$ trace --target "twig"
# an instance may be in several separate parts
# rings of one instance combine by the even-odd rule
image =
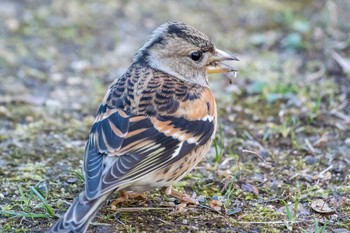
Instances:
[[[174,225],[174,223],[170,222],[167,221],[159,218],[155,218],[162,222],[168,225]]]
[[[350,117],[344,114],[344,113],[333,111],[331,111],[330,114],[346,122],[350,122]]]
[[[302,174],[297,173],[295,174],[291,177],[288,179],[291,180],[301,175]]]
[[[311,144],[310,142],[306,137],[304,141],[305,141],[305,143],[309,149],[312,154],[315,154],[316,152],[316,150]]]
[[[221,212],[212,208],[208,206],[203,205],[199,205],[196,207],[198,207],[210,210],[213,212],[214,212],[222,216],[224,216]]]
[[[263,222],[250,222],[242,221],[238,221],[235,223],[242,224],[284,224],[289,223],[293,224],[298,223],[305,223],[305,222],[309,223],[313,223],[313,221],[311,220],[305,220],[301,221],[279,221]]]
[[[319,176],[324,176],[322,175],[333,168],[333,165],[331,165],[324,170],[319,173]]]
[[[128,208],[118,208],[115,210],[113,211],[122,212],[132,212],[141,211],[158,210],[174,210],[174,208],[168,207],[161,208],[157,207],[141,207],[143,208],[135,207],[132,207]]]
[[[91,225],[98,226],[112,226],[112,224],[107,223],[93,222],[92,221]]]
[[[245,136],[246,136],[251,140],[257,143],[257,147],[258,146],[260,150],[263,150],[264,148],[258,140],[252,135],[247,131],[246,130],[243,132]]]
[[[242,153],[250,153],[255,155],[261,160],[264,162],[266,162],[260,155],[259,153],[252,151],[244,149],[242,149]]]

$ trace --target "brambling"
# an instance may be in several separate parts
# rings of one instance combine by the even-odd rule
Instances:
[[[232,65],[236,58],[216,48],[207,36],[191,26],[178,22],[169,22],[158,27],[147,42],[141,47],[134,57],[133,62],[126,72],[111,84],[98,111],[90,133],[86,148],[84,162],[85,188],[64,215],[50,228],[49,232],[85,232],[97,211],[114,191],[121,191],[121,200],[127,199],[128,191],[143,192],[158,188],[164,188],[166,193],[177,197],[182,201],[190,203],[196,202],[186,195],[171,189],[171,185],[181,179],[197,165],[208,151],[216,131],[217,121],[216,103],[208,82],[208,74],[236,72]]]

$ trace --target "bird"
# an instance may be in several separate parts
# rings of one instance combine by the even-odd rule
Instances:
[[[208,74],[217,73],[225,74],[238,71],[233,66],[238,59],[234,56],[217,48],[207,36],[194,27],[178,21],[171,21],[163,24],[154,30],[151,36],[146,42],[136,53],[129,68],[111,83],[99,108],[92,126],[86,146],[83,165],[83,169],[85,180],[83,191],[76,197],[72,205],[47,232],[54,233],[72,232],[77,233],[86,232],[98,210],[114,192],[119,191],[121,201],[128,199],[128,194],[140,193],[156,189],[162,189],[166,194],[174,196],[184,202],[191,203],[195,202],[186,194],[173,190],[170,186],[180,180],[198,164],[209,150],[215,134],[217,125],[217,113],[214,95],[209,85]]]

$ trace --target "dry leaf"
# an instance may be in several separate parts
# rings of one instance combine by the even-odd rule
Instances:
[[[259,191],[257,187],[253,185],[246,183],[245,183],[241,185],[241,189],[244,191],[252,193],[256,195],[260,194],[259,193]]]
[[[311,207],[314,211],[319,213],[330,214],[335,212],[335,210],[329,207],[327,203],[323,200],[321,199],[317,199],[315,200],[311,203]]]
[[[209,205],[210,207],[217,211],[220,211],[223,204],[220,200],[210,200]]]
[[[329,132],[325,132],[317,141],[313,143],[313,146],[319,147],[320,146],[325,146],[330,140],[332,138],[330,133]]]
[[[323,180],[327,181],[331,179],[332,175],[331,172],[327,171],[324,175],[324,176]]]

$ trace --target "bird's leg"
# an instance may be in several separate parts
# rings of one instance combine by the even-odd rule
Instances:
[[[130,199],[136,199],[143,200],[147,200],[147,198],[146,194],[142,193],[137,193],[130,191],[126,191],[120,190],[122,191],[119,191],[120,196],[111,203],[112,208],[116,207],[119,203],[123,203],[128,201]]]
[[[179,212],[183,212],[185,207],[189,205],[197,205],[199,204],[197,199],[190,196],[184,193],[182,193],[178,191],[173,190],[171,186],[167,187],[166,186],[163,190],[166,194],[177,198],[179,199],[181,203],[177,206],[177,211]]]

